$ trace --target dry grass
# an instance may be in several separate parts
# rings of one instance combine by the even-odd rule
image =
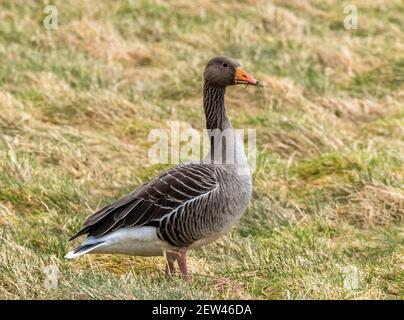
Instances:
[[[265,1],[261,0],[213,2],[209,1],[88,1],[54,2],[59,11],[59,28],[49,32],[42,27],[44,1],[21,1],[1,1],[0,11],[0,297],[7,299],[160,299],[214,298],[225,299],[398,299],[403,298],[404,148],[404,78],[403,43],[396,40],[403,37],[402,21],[404,9],[401,1],[354,1],[359,11],[359,29],[348,31],[343,28],[343,5],[337,1]],[[257,168],[254,174],[254,195],[250,208],[235,229],[216,243],[190,254],[190,268],[194,276],[193,285],[187,286],[179,279],[165,279],[163,259],[116,256],[89,256],[70,263],[62,258],[71,245],[66,240],[93,210],[129,191],[165,167],[147,164],[148,136],[151,129],[167,127],[167,121],[182,121],[182,126],[202,129],[204,121],[201,111],[201,70],[208,59],[218,53],[237,57],[262,84],[258,89],[229,88],[227,98],[228,109],[235,127],[257,129]],[[56,265],[60,273],[58,289],[46,289],[44,267]],[[359,281],[356,288],[343,287],[349,267],[358,269]]]

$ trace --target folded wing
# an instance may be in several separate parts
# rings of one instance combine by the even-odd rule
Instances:
[[[191,204],[198,208],[197,202],[208,195],[218,187],[218,183],[215,171],[215,166],[210,164],[188,164],[177,166],[164,172],[150,181],[144,184],[125,197],[111,204],[104,207],[89,217],[88,217],[80,231],[69,240],[71,240],[84,234],[88,234],[95,237],[102,236],[119,228],[151,225],[158,226],[163,221],[175,218],[185,220],[184,215],[184,209],[189,208]],[[186,212],[186,216],[192,214],[192,212]]]

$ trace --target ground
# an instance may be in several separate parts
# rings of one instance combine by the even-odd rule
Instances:
[[[263,299],[399,299],[404,297],[404,165],[404,56],[404,4],[401,0],[351,1],[358,11],[358,29],[345,30],[344,4],[340,1],[299,0],[195,1],[51,1],[58,11],[58,29],[46,30],[43,25],[45,1],[5,0],[0,4],[0,299],[170,299],[174,298]],[[180,121],[182,126],[202,130],[204,122],[201,102],[202,70],[207,60],[216,55],[229,55],[237,58],[262,83],[259,88],[232,87],[227,92],[227,109],[235,127],[256,129],[257,154],[252,203],[239,223],[230,233],[215,243],[190,253],[189,264],[194,279],[189,286],[179,278],[164,278],[164,259],[101,255],[85,256],[73,262],[62,258],[77,242],[69,243],[67,239],[79,229],[86,216],[110,201],[117,199],[170,165],[153,165],[148,162],[148,135],[151,129],[168,127],[168,121]]]

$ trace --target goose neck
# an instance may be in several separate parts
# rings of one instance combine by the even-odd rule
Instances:
[[[204,107],[206,122],[206,127],[208,130],[212,130],[216,129],[223,130],[230,128],[231,126],[230,122],[226,114],[225,103],[224,105],[225,88],[216,86],[205,80],[203,92],[203,99]]]

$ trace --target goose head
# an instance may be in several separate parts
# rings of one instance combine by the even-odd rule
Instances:
[[[220,87],[226,87],[232,85],[239,84],[254,85],[258,85],[258,81],[250,75],[243,69],[238,61],[230,57],[220,56],[212,59],[208,62],[205,68],[204,75],[204,79],[215,86]]]

